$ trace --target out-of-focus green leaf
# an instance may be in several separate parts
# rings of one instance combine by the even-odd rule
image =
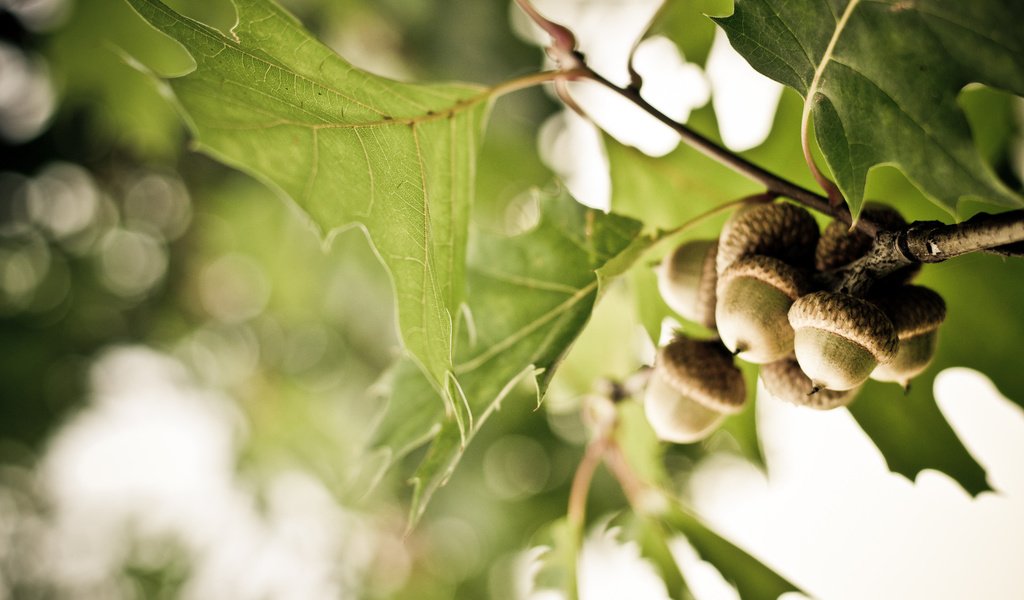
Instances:
[[[705,561],[714,565],[728,582],[735,586],[741,598],[748,600],[774,600],[786,592],[801,592],[799,588],[769,568],[754,557],[708,528],[702,521],[676,502],[667,512],[663,519],[669,529],[684,535]]]
[[[622,270],[624,258],[635,257],[654,240],[641,232],[639,221],[584,208],[565,195],[541,201],[541,219],[534,229],[515,237],[477,236],[472,246],[468,280],[468,318],[461,324],[455,371],[459,377],[460,395],[474,419],[468,438],[475,433],[517,383],[534,384],[540,401],[561,358],[586,324],[607,278]],[[393,426],[383,427],[379,438],[399,448],[419,438],[435,426],[441,428],[414,476],[415,488],[410,520],[415,524],[435,490],[448,479],[466,449],[454,419],[446,418],[441,404],[434,400],[432,418],[409,407],[410,401],[428,405],[428,387],[412,379],[395,388],[391,401],[397,410],[416,413],[408,419],[386,417],[384,423],[408,428],[411,433],[395,434]],[[414,418],[418,425],[412,428],[407,421]]]
[[[638,543],[642,557],[649,561],[655,568],[664,582],[670,598],[677,599],[687,598],[687,588],[685,579],[675,558],[672,554],[665,528],[660,521],[647,517],[639,516],[634,519],[631,535]]]
[[[649,524],[647,534],[665,537],[678,534],[684,535],[703,558],[715,566],[729,582],[736,586],[743,598],[776,598],[786,591],[800,591],[796,587],[741,549],[712,531],[670,494],[666,509],[641,517],[658,520],[657,524]],[[646,424],[642,410],[638,403],[626,402],[619,406],[619,425],[616,431],[616,440],[633,472],[646,483],[665,488],[669,478],[662,458],[663,446],[657,442],[651,429]],[[651,549],[655,558],[659,553],[656,546]]]
[[[714,23],[703,17],[707,15],[716,16],[724,16],[732,13],[732,0],[665,0],[660,12],[647,33],[647,36],[664,35],[673,41],[688,61],[702,65],[706,62],[714,35],[715,29]]]
[[[143,156],[162,158],[172,157],[179,151],[182,134],[179,118],[154,85],[126,63],[119,54],[126,53],[162,72],[178,71],[188,64],[189,59],[179,46],[145,25],[123,0],[84,0],[71,5],[72,12],[66,24],[47,38],[44,50],[60,83],[64,111],[87,109],[89,117],[86,123],[91,144],[99,146],[92,151],[104,150],[112,143],[123,145]]]
[[[877,164],[895,163],[928,197],[955,215],[961,200],[973,196],[1001,206],[1021,206],[1024,201],[1004,186],[981,159],[972,142],[966,119],[957,103],[957,95],[967,83],[978,82],[1024,94],[1024,38],[1018,33],[1024,18],[1024,4],[993,1],[926,0],[919,2],[840,0],[803,0],[781,4],[764,0],[737,0],[733,16],[718,20],[734,46],[758,71],[799,91],[810,104],[817,139],[826,160],[854,213],[862,206],[867,171]]]
[[[460,408],[458,384],[453,374],[453,323],[464,297],[466,245],[476,151],[491,96],[486,89],[462,85],[418,85],[398,83],[355,69],[303,29],[297,20],[269,0],[237,0],[238,24],[227,34],[179,14],[156,0],[129,0],[133,7],[154,26],[184,45],[196,62],[194,71],[167,81],[202,150],[252,175],[299,204],[324,234],[356,224],[364,226],[394,282],[400,331],[406,349],[450,405],[463,429],[468,418]]]
[[[577,592],[577,570],[579,550],[582,540],[582,532],[573,527],[566,518],[560,518],[544,528],[537,541],[546,550],[539,558],[541,565],[534,581],[534,590],[558,590],[566,593],[566,597],[574,597]]]

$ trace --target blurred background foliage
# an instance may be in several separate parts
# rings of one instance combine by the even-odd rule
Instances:
[[[174,597],[184,589],[195,597],[219,587],[201,578],[194,546],[164,531],[156,553],[130,519],[117,527],[117,567],[84,572],[60,564],[51,546],[66,540],[56,522],[66,512],[47,469],[69,431],[95,413],[104,389],[97,374],[113,347],[148,348],[184,367],[191,386],[220,393],[230,406],[234,445],[228,477],[250,497],[255,521],[271,528],[283,497],[301,496],[311,514],[355,516],[339,535],[365,544],[363,563],[345,548],[330,547],[335,562],[363,564],[351,578],[337,565],[319,578],[335,588],[295,588],[277,597],[327,596],[444,598],[515,597],[509,582],[516,553],[544,537],[544,527],[564,514],[568,487],[585,439],[578,404],[600,376],[623,377],[638,366],[643,345],[638,324],[655,338],[668,311],[654,292],[654,278],[645,264],[608,292],[538,410],[528,389],[511,396],[474,442],[449,484],[439,491],[422,524],[406,537],[404,506],[410,491],[404,480],[423,454],[415,451],[366,495],[362,448],[382,408],[381,378],[399,355],[390,282],[358,228],[342,232],[324,245],[296,210],[250,179],[191,151],[182,121],[136,61],[163,74],[182,72],[191,61],[179,46],[150,29],[122,0],[7,0],[0,11],[0,135],[4,160],[0,174],[0,576],[0,597]],[[538,70],[540,52],[512,34],[508,0],[287,0],[283,2],[319,37],[358,67],[405,80],[497,82]],[[1020,404],[1024,395],[1015,348],[1024,325],[1017,309],[1024,266],[985,255],[927,269],[923,280],[944,294],[951,307],[942,356],[906,399],[893,387],[873,386],[853,408],[862,423],[888,433],[893,456],[914,455],[893,467],[913,476],[920,464],[942,460],[944,438],[907,445],[897,403],[918,402],[949,433],[930,400],[931,377],[950,364],[978,367]],[[685,147],[653,159],[606,136],[614,210],[657,226],[670,226],[757,188]],[[536,131],[557,105],[536,88],[502,99],[494,109],[480,161],[474,221],[480,233],[506,231],[529,207],[529,187],[548,185],[551,175],[538,159]],[[1019,190],[1009,151],[1021,134],[1011,97],[978,88],[962,95],[979,145],[999,173]],[[807,186],[812,182],[799,153],[799,96],[784,92],[771,137],[747,156]],[[728,13],[729,2],[675,3],[659,26],[691,61],[704,64],[715,30],[698,12]],[[702,451],[731,450],[757,458],[752,410],[701,448],[669,448],[666,463],[679,484]],[[924,219],[946,218],[894,170],[879,169],[869,182],[869,198],[897,198],[906,217]],[[234,18],[228,1],[178,0],[168,3],[184,13],[227,30]],[[600,472],[590,499],[593,515],[620,509],[626,504],[616,484]],[[717,139],[717,118],[710,103],[691,114],[692,126]],[[972,463],[951,465],[972,492],[985,487],[984,474]],[[715,236],[724,216],[687,235]],[[322,492],[333,508],[315,513],[309,499]],[[179,431],[183,453],[195,437]],[[100,468],[125,468],[116,460]]]

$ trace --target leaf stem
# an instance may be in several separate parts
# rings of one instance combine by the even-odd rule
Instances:
[[[841,33],[845,28],[850,16],[860,0],[851,0],[847,6],[838,22],[827,47],[816,69],[804,100],[801,118],[801,144],[805,161],[814,178],[827,193],[831,204],[835,206],[845,203],[845,200],[835,183],[830,180],[820,171],[811,152],[809,127],[812,107],[814,98],[817,94],[825,67],[829,64]]]
[[[588,445],[575,473],[571,486],[567,512],[567,519],[575,534],[582,531],[585,523],[586,503],[589,492],[590,485],[597,468],[600,464],[608,446],[609,441],[607,435],[600,435],[592,440]]]
[[[571,69],[567,70],[552,70],[539,72],[505,81],[494,86],[487,90],[488,95],[495,98],[531,87],[560,80],[573,79],[583,76],[587,73],[581,69]]]
[[[661,239],[675,235],[691,228],[714,216],[727,211],[739,205],[746,204],[767,203],[773,201],[778,195],[772,192],[765,192],[744,197],[721,204],[697,215],[676,227],[658,232],[657,238]]]

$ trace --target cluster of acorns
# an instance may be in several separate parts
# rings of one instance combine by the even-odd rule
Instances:
[[[937,330],[945,316],[945,303],[935,291],[908,283],[918,269],[905,268],[875,282],[866,298],[821,289],[820,275],[862,257],[871,248],[872,237],[832,221],[821,234],[812,214],[799,206],[782,202],[743,207],[726,223],[718,240],[687,241],[666,256],[658,269],[659,289],[667,304],[682,317],[717,330],[720,340],[700,340],[679,336],[659,350],[644,398],[646,416],[661,439],[686,444],[705,438],[729,414],[740,411],[747,398],[746,385],[733,356],[761,365],[759,375],[767,391],[777,398],[818,409],[830,409],[849,404],[867,379],[900,383],[904,387],[927,367],[935,351]],[[893,229],[906,225],[902,217],[889,206],[869,205],[863,211],[872,221]]]

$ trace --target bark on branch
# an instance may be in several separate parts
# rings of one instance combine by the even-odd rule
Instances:
[[[1019,256],[1024,238],[1024,209],[997,214],[980,214],[964,223],[948,225],[937,222],[915,222],[905,229],[878,232],[872,247],[866,255],[850,264],[826,274],[825,280],[836,290],[862,296],[875,281],[902,268],[921,263],[937,263],[968,253],[986,251],[1006,256]]]

